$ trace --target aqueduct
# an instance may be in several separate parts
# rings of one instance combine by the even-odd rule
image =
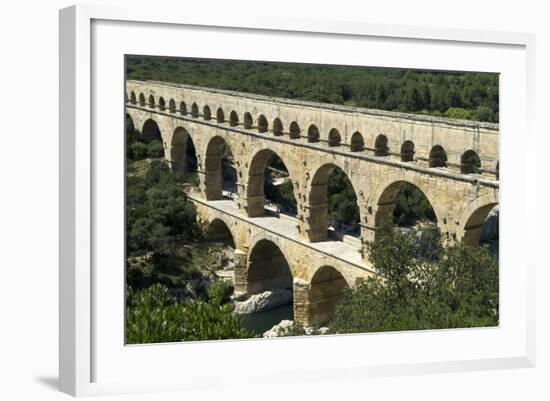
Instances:
[[[434,209],[439,230],[449,240],[477,244],[485,217],[499,201],[498,161],[499,133],[497,124],[484,123],[315,103],[183,85],[156,82],[126,81],[126,113],[144,138],[158,136],[164,145],[165,155],[173,170],[185,173],[187,147],[190,142],[195,148],[200,189],[187,195],[197,204],[198,216],[212,238],[229,240],[236,249],[235,291],[254,293],[275,286],[292,287],[294,294],[294,318],[306,325],[322,324],[329,319],[344,288],[352,286],[357,278],[376,274],[370,264],[365,244],[375,239],[377,226],[392,216],[397,196],[404,183],[411,183],[422,191]],[[335,169],[343,170],[355,190],[360,217],[360,238],[331,239],[328,234],[327,189],[329,175]],[[297,204],[297,215],[293,217],[265,214],[264,170],[271,155],[277,155],[288,169]],[[224,149],[230,149],[234,159],[238,197],[231,199],[224,198],[222,188],[222,160]]]

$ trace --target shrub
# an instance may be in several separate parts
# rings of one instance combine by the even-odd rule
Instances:
[[[130,147],[131,152],[133,160],[140,160],[144,159],[147,155],[147,145],[141,142],[134,142]]]
[[[151,158],[159,158],[164,157],[164,148],[162,142],[159,140],[152,140],[147,146],[147,156]]]

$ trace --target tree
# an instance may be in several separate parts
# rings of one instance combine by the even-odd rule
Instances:
[[[498,325],[498,269],[496,260],[490,256],[486,247],[471,247],[459,242],[445,247],[437,236],[428,236],[427,241],[419,242],[415,231],[405,233],[386,223],[381,229],[381,233],[376,241],[368,245],[369,255],[379,275],[365,280],[358,280],[354,288],[346,290],[342,300],[336,309],[335,317],[329,327],[331,333],[350,333],[367,332],[492,326]]]

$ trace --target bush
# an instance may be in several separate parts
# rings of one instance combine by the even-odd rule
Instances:
[[[148,288],[135,292],[130,288],[127,292],[126,335],[126,343],[135,344],[186,341],[207,340],[235,339],[248,338],[253,336],[242,326],[240,318],[233,314],[231,306],[202,302],[180,303],[175,301],[170,295],[167,287],[156,284]]]
[[[336,309],[335,317],[329,326],[330,333],[350,333],[493,326],[498,325],[498,269],[496,260],[489,254],[487,247],[473,247],[460,243],[445,247],[439,242],[439,238],[431,233],[426,238],[438,242],[430,246],[431,252],[421,252],[418,248],[426,246],[417,242],[414,232],[404,233],[390,225],[386,225],[382,227],[382,234],[376,242],[368,245],[370,258],[380,275],[366,280],[358,280],[354,288],[346,290],[341,301]]]
[[[144,159],[147,155],[148,150],[147,145],[141,142],[134,142],[130,147],[132,158],[134,160],[140,160]]]
[[[151,158],[160,158],[164,157],[164,148],[162,142],[159,140],[152,140],[147,146],[147,156]]]
[[[232,285],[228,282],[223,280],[214,281],[210,286],[207,291],[209,301],[213,304],[222,305],[228,303],[232,294],[234,289]]]

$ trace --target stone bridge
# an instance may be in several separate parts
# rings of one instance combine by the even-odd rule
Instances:
[[[476,245],[487,213],[498,203],[499,188],[498,175],[499,125],[283,99],[205,88],[156,82],[126,81],[126,112],[145,140],[157,137],[164,143],[165,156],[175,171],[185,172],[188,143],[192,143],[196,151],[200,190],[189,197],[197,204],[199,216],[211,238],[230,240],[236,249],[235,287],[237,292],[255,293],[278,286],[294,287],[294,318],[308,325],[320,324],[328,320],[343,289],[353,284],[356,278],[376,273],[370,267],[365,245],[376,238],[377,226],[392,216],[397,195],[404,183],[413,184],[423,192],[433,207],[440,231],[448,241],[460,240]],[[333,240],[328,237],[327,186],[330,174],[335,169],[341,169],[350,180],[356,193],[361,227],[360,239]],[[265,211],[264,170],[272,155],[277,155],[287,167],[297,203],[297,218],[271,216]],[[222,160],[225,147],[231,150],[237,175],[238,198],[225,200],[222,193]]]

